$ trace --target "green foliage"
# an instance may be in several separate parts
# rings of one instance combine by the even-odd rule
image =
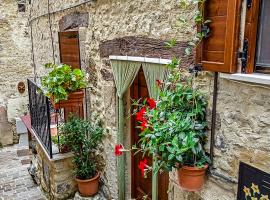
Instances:
[[[66,145],[73,151],[75,155],[73,161],[75,165],[75,173],[77,178],[84,180],[92,178],[96,175],[97,171],[96,165],[95,154],[97,152],[99,144],[102,140],[104,130],[103,129],[101,124],[92,124],[91,122],[77,118],[78,117],[71,117],[69,121],[60,127],[60,132],[63,137],[65,145]]]
[[[191,6],[197,6],[198,8],[196,11],[193,19],[196,25],[199,26],[200,26],[200,30],[196,35],[196,36],[188,45],[185,49],[185,54],[186,56],[190,56],[195,48],[199,45],[204,38],[208,37],[210,33],[210,29],[208,25],[212,22],[208,19],[204,19],[203,14],[204,5],[207,0],[180,0],[179,5],[179,7],[186,10],[187,9]],[[179,16],[178,21],[182,23],[180,24],[185,24],[186,26],[190,26],[187,19],[180,17]]]
[[[207,102],[203,94],[197,89],[192,87],[192,77],[185,83],[181,82],[181,78],[179,69],[174,69],[168,80],[161,89],[156,108],[152,109],[147,109],[145,116],[147,120],[147,128],[143,130],[140,134],[139,146],[141,151],[145,154],[156,155],[156,165],[152,169],[156,171],[160,169],[168,171],[171,171],[173,167],[179,167],[183,165],[200,167],[210,162],[209,157],[205,154],[204,145],[207,139],[206,132],[207,127],[206,118],[206,112]]]
[[[57,134],[56,136],[52,136],[51,139],[54,144],[60,144],[58,145],[62,146],[66,143],[65,142],[63,135],[59,135],[59,136]],[[58,140],[59,137],[59,141]]]
[[[81,89],[85,88],[87,85],[85,77],[85,73],[83,72],[79,69],[72,69],[71,66],[64,64],[59,65],[48,63],[49,64],[45,64],[45,68],[47,68],[51,69],[51,70],[48,75],[43,78],[42,81],[42,85],[45,95],[49,97],[53,97],[55,102],[56,103],[60,101],[61,100],[65,100],[68,98],[68,94],[71,92]]]
[[[177,41],[174,37],[173,39],[169,40],[171,41],[165,42],[165,47],[169,48],[173,48],[177,43]]]

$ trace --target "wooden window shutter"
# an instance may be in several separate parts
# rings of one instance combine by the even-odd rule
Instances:
[[[258,20],[259,18],[260,0],[253,0],[251,4],[247,6],[246,20],[245,25],[245,39],[248,43],[247,58],[247,64],[245,72],[248,73],[253,73],[255,68],[256,47],[257,39]]]
[[[78,31],[69,31],[67,32],[59,32],[59,40],[60,58],[60,62],[72,66],[73,69],[77,68],[80,69],[80,55],[79,40],[79,36]]]
[[[231,73],[235,73],[237,70],[237,63],[239,33],[239,29],[241,8],[241,0],[206,0],[204,7],[204,16],[205,20],[211,20],[211,23],[209,25],[210,29],[210,33],[208,37],[203,40],[200,46],[197,50],[197,62],[201,63],[203,70],[218,72]]]

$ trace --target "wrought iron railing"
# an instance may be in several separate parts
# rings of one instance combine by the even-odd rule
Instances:
[[[51,108],[49,99],[43,94],[40,87],[32,80],[28,79],[28,83],[29,103],[29,107],[31,119],[31,122],[32,128],[44,148],[48,154],[51,159],[53,156],[52,150],[51,131],[50,127],[51,125],[51,121],[50,112]]]

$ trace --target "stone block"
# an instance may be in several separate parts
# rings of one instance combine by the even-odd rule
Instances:
[[[11,125],[8,121],[7,118],[7,112],[5,107],[0,107],[0,143],[3,145],[8,145],[13,144],[13,133]]]
[[[88,13],[84,13],[74,12],[76,13],[72,13],[65,16],[59,21],[59,25],[60,31],[64,31],[70,29],[72,29],[80,27],[87,27],[88,25]]]
[[[26,127],[20,118],[15,118],[16,122],[16,130],[17,134],[22,134],[27,133],[27,128]]]
[[[15,121],[15,117],[16,118],[23,115],[27,110],[26,104],[27,106],[28,101],[27,97],[22,97],[17,98],[9,99],[7,103],[7,116],[9,121]]]

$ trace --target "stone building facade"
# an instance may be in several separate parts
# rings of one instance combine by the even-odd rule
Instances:
[[[104,142],[104,160],[106,160],[103,176],[105,183],[109,188],[111,198],[117,199],[117,186],[116,159],[114,155],[114,147],[116,143],[117,127],[117,107],[115,90],[110,63],[108,57],[110,50],[106,49],[106,42],[119,38],[134,37],[134,41],[140,37],[149,38],[162,41],[175,38],[184,46],[194,36],[195,31],[192,27],[184,29],[176,22],[177,16],[193,16],[193,8],[189,10],[181,10],[178,6],[178,0],[136,0],[100,0],[96,1],[82,0],[64,0],[60,1],[34,0],[31,4],[31,15],[29,24],[33,31],[32,43],[33,43],[36,71],[39,76],[45,73],[43,65],[54,60],[59,64],[60,60],[58,31],[63,30],[79,30],[80,40],[81,67],[90,74],[89,81],[89,93],[88,108],[92,116],[99,112],[108,130]],[[177,186],[174,174],[170,174],[169,198],[176,200],[229,200],[236,199],[239,161],[242,161],[269,173],[270,157],[269,153],[270,149],[270,101],[269,86],[262,84],[231,80],[223,74],[219,80],[219,85],[217,113],[217,123],[215,141],[215,150],[214,167],[203,190],[195,193],[184,192]],[[211,109],[211,99],[213,87],[213,73],[202,72],[197,79],[200,85],[209,97],[209,112]],[[130,199],[130,181],[127,175],[128,181],[126,199]],[[127,174],[130,163],[127,159]],[[78,16],[83,16],[79,21]],[[132,55],[134,51],[127,54]]]
[[[19,117],[27,111],[27,91],[20,93],[18,90],[18,83],[23,82],[27,88],[26,78],[32,75],[33,68],[31,65],[31,51],[30,34],[28,24],[29,10],[28,3],[24,2],[9,0],[1,0],[0,3],[0,142],[4,145],[8,145],[13,143],[14,123],[16,117]],[[14,134],[15,138],[16,138],[16,134]]]

